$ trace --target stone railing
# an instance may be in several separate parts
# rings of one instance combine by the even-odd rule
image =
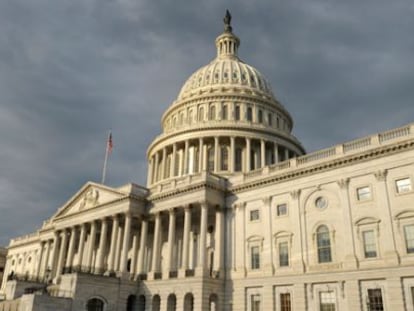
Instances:
[[[28,234],[14,238],[10,240],[10,246],[15,245],[13,244],[17,244],[20,242],[26,242],[35,240],[39,238],[39,234],[36,230],[36,232],[29,234]]]

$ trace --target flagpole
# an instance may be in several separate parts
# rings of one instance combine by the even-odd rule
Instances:
[[[109,142],[111,134],[111,129],[108,134],[108,138],[106,143],[106,147],[105,156],[104,162],[102,175],[102,179],[101,183],[104,184],[105,182],[106,174],[107,164],[109,151],[110,145],[109,147]]]

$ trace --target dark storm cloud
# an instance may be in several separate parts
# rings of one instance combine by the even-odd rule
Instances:
[[[187,77],[215,56],[214,38],[222,31],[222,17],[226,8],[232,11],[234,32],[241,38],[240,56],[243,60],[256,67],[268,78],[277,97],[291,113],[295,121],[294,132],[308,150],[314,150],[411,122],[414,118],[414,66],[412,60],[414,41],[412,36],[414,7],[411,1],[304,1],[196,1],[81,0],[62,1],[42,0],[36,1],[6,0],[0,2],[0,187],[0,244],[7,244],[10,237],[33,231],[88,180],[100,181],[107,130],[113,128],[114,151],[110,159],[107,180],[110,185],[116,186],[130,181],[145,184],[146,176],[146,147],[160,131],[160,116],[175,98]]]

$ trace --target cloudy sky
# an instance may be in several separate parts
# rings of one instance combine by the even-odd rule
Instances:
[[[110,128],[113,132],[114,150],[109,162],[107,185],[116,186],[129,182],[144,184],[146,179],[146,148],[153,138],[160,133],[160,116],[176,97],[182,85],[192,72],[215,57],[214,39],[223,29],[222,19],[226,8],[231,9],[234,32],[241,38],[240,57],[263,73],[271,83],[276,96],[291,113],[295,122],[294,134],[300,139],[309,152],[366,135],[414,122],[414,2],[410,0],[350,0],[234,1],[212,0],[207,1],[97,0],[1,0],[0,8],[0,245],[7,245],[10,238],[33,231],[87,181],[100,181],[107,133]]]

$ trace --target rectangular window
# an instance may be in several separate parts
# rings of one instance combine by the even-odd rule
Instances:
[[[374,230],[363,231],[363,233],[364,253],[365,258],[373,258],[377,257],[376,245],[375,236]]]
[[[251,269],[260,269],[260,250],[259,246],[255,246],[251,247]]]
[[[357,197],[358,201],[362,201],[371,199],[371,191],[369,186],[364,186],[366,187],[361,187],[357,189]]]
[[[221,170],[227,171],[228,169],[228,148],[226,146],[222,146],[221,149]]]
[[[228,118],[228,107],[227,105],[223,105],[222,110],[222,120],[227,120]]]
[[[414,307],[414,287],[409,288],[411,289],[411,296],[413,305]]]
[[[252,121],[253,117],[251,116],[253,116],[252,112],[252,108],[250,107],[248,107],[246,113],[246,117],[247,121]]]
[[[240,120],[240,106],[235,106],[235,119],[236,121]]]
[[[237,147],[235,154],[235,171],[241,171],[242,169],[242,149],[238,148]]]
[[[404,233],[406,245],[406,249],[407,253],[414,253],[414,225],[408,225],[404,226]]]
[[[396,187],[397,193],[403,193],[410,192],[412,189],[411,182],[410,178],[404,178],[402,179],[396,180]]]
[[[279,265],[280,267],[284,267],[289,266],[289,253],[288,242],[281,242],[278,244],[279,256]]]
[[[258,123],[263,123],[263,114],[262,110],[259,110],[258,113]]]
[[[291,311],[291,300],[290,293],[281,293],[280,296],[280,311]]]
[[[270,113],[268,113],[268,125],[271,126],[273,125],[272,118],[272,114]]]
[[[250,213],[250,221],[252,221],[259,220],[260,216],[260,214],[258,209],[254,210],[251,210]]]
[[[277,216],[282,216],[287,214],[287,204],[285,203],[281,204],[278,204],[277,207]]]
[[[381,289],[368,289],[368,297],[367,306],[368,310],[373,311],[383,311],[384,309],[383,305],[382,294]]]
[[[261,299],[260,294],[253,294],[255,295],[251,295],[251,311],[261,311]]]
[[[320,311],[335,311],[336,304],[336,300],[335,293],[332,291],[329,291],[325,292],[320,292]]]

